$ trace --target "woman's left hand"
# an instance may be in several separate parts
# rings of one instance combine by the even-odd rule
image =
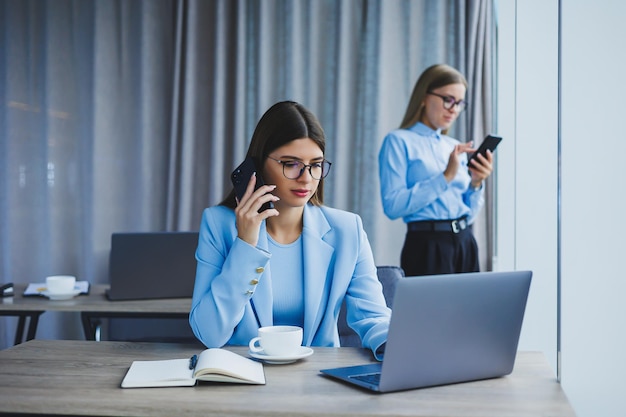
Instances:
[[[483,181],[492,173],[493,167],[493,155],[491,151],[487,150],[486,156],[479,154],[470,162],[469,169],[471,176],[471,183],[474,188],[480,187]]]

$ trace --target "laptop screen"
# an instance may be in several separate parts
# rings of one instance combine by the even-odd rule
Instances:
[[[110,289],[106,296],[111,300],[150,299],[192,297],[196,267],[195,253],[198,241],[198,232],[147,232],[143,233],[112,233],[109,265]]]
[[[383,362],[345,368],[337,368],[321,370],[324,374],[376,391],[385,392],[469,381],[503,376],[512,373],[532,275],[531,271],[513,271],[509,272],[486,272],[402,278],[397,282],[390,325]],[[363,375],[380,371],[380,381],[378,385],[369,381],[363,381]]]

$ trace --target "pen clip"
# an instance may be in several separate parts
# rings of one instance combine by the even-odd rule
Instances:
[[[189,369],[191,370],[195,369],[197,362],[198,357],[195,354],[190,358],[189,363]]]

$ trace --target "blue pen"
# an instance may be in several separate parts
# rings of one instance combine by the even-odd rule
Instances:
[[[194,354],[190,359],[189,364],[189,368],[190,370],[195,369],[197,362],[197,355]]]

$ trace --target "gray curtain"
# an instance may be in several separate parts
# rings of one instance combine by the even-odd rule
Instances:
[[[287,99],[301,102],[319,116],[328,138],[327,156],[334,164],[326,186],[326,204],[361,214],[379,264],[397,264],[404,235],[403,223],[384,218],[379,197],[377,155],[383,136],[400,123],[411,89],[421,71],[433,63],[445,62],[465,72],[471,85],[468,94],[471,104],[452,132],[458,139],[479,141],[493,126],[494,33],[493,0],[371,0],[93,0],[0,0],[0,282],[40,282],[50,274],[71,274],[94,283],[107,283],[110,233],[124,231],[198,230],[202,209],[218,202],[230,188],[229,172],[242,159],[258,117],[274,102]],[[40,320],[37,338],[82,338],[78,317],[47,312]],[[484,270],[491,267],[489,206],[476,228]],[[0,317],[0,349],[12,343],[17,319]]]

